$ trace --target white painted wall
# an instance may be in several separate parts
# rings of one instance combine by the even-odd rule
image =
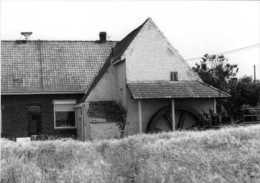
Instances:
[[[121,62],[121,63],[111,66],[114,69],[116,78],[116,82],[115,84],[117,92],[116,93],[116,97],[118,101],[123,107],[127,108],[127,94],[126,79],[126,72],[125,67],[126,63],[125,62]]]
[[[85,102],[94,101],[109,101],[113,100],[116,101],[122,105],[126,108],[127,108],[127,101],[126,97],[127,93],[126,83],[126,79],[125,62],[123,62],[116,65],[111,65],[96,85],[92,90],[89,95],[86,99]]]
[[[127,81],[139,81],[162,80],[170,80],[170,72],[177,71],[179,80],[200,80],[196,73],[194,73],[182,57],[178,54],[177,50],[174,49],[152,21],[153,20],[148,20],[137,35],[133,42],[130,45],[123,56],[126,60],[126,67]]]
[[[92,90],[89,95],[86,99],[86,102],[91,101],[103,101],[118,100],[116,84],[116,79],[115,72],[111,66],[107,71],[102,77],[96,85]]]

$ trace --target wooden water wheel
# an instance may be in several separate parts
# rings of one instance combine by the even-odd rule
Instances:
[[[155,113],[152,117],[148,125],[147,130],[148,133],[154,133],[166,131],[172,131],[172,119],[171,108],[169,107],[164,107]],[[187,110],[180,109],[176,109],[178,110],[175,110],[175,121],[176,125],[175,129],[179,130],[186,129],[191,129],[195,127],[198,121],[196,116],[191,112]]]

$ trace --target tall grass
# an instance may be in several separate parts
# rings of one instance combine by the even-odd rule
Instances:
[[[169,182],[186,183],[260,183],[260,126],[249,126],[251,127],[228,128],[214,131],[214,130],[199,132],[184,132],[164,133],[153,135],[138,135],[119,140],[107,140],[90,142],[66,141],[36,141],[24,144],[21,144],[3,139],[1,141],[1,183],[64,183],[119,183],[124,182],[165,183]]]

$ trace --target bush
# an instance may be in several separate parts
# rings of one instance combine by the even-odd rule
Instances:
[[[147,182],[166,182],[200,183],[231,182],[235,183],[246,182],[260,182],[260,126],[249,126],[251,127],[228,128],[217,130],[211,130],[200,132],[183,132],[165,133],[150,135],[145,134],[133,136],[119,140],[108,140],[89,142],[81,142],[72,140],[66,141],[54,140],[56,141],[35,141],[25,144],[21,144],[3,139],[1,141],[1,183],[5,183],[9,182],[16,183],[32,183],[36,182],[43,183],[78,183],[83,182],[100,183]]]

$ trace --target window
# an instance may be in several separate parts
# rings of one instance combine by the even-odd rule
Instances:
[[[65,129],[76,128],[75,121],[75,115],[74,106],[76,103],[76,101],[74,100],[54,100],[53,105],[54,103],[54,128],[57,129]]]
[[[170,80],[173,81],[178,81],[178,72],[171,72],[170,76]]]

